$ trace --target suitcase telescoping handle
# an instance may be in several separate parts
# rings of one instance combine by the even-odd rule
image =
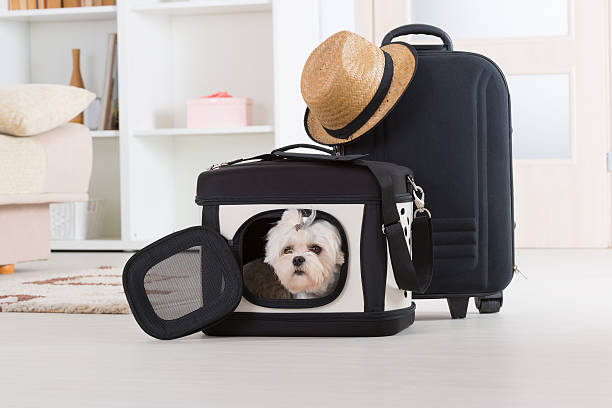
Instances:
[[[453,51],[453,45],[450,36],[443,30],[437,27],[425,24],[411,24],[398,27],[386,34],[382,41],[382,46],[389,44],[395,37],[413,34],[419,34],[435,36],[441,39],[443,43],[443,48],[449,51]]]

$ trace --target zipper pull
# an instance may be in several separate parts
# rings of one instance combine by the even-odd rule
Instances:
[[[210,171],[215,170],[222,167],[229,165],[229,162],[224,162],[220,163],[214,164],[208,168],[207,167],[207,171]]]
[[[519,274],[526,280],[528,280],[528,278],[526,274],[525,274],[521,271],[520,270],[516,264],[515,266],[514,264],[513,269],[514,274]]]

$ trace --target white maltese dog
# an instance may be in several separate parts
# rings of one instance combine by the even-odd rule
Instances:
[[[340,269],[344,262],[344,255],[341,249],[341,237],[337,228],[327,221],[323,220],[316,220],[316,211],[312,210],[310,216],[304,217],[301,210],[295,209],[288,209],[283,213],[280,221],[268,232],[267,237],[265,262],[272,266],[282,285],[297,299],[310,299],[323,297],[330,294],[336,287],[340,274]]]

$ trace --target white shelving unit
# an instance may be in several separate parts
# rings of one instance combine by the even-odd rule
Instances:
[[[5,6],[0,13],[0,19],[9,21],[28,22],[48,22],[89,21],[115,19],[117,8],[116,6],[99,6],[97,7],[84,7],[64,8],[33,10],[8,10]]]
[[[117,6],[8,11],[8,0],[0,0],[0,45],[5,63],[0,65],[0,84],[17,83],[68,83],[72,71],[71,48],[81,48],[81,69],[86,87],[101,96],[108,32],[118,32],[118,62],[120,131],[93,131],[94,157],[90,194],[91,198],[104,200],[104,227],[99,238],[82,241],[53,241],[52,250],[134,250],[174,230],[201,223],[200,209],[194,202],[197,175],[211,164],[270,151],[276,145],[307,141],[302,125],[304,109],[299,87],[302,66],[310,52],[321,40],[320,36],[337,30],[320,25],[321,8],[330,3],[317,0],[194,0],[190,1],[118,0]],[[253,125],[239,128],[211,129],[187,129],[185,121],[185,99],[222,91],[253,98]],[[350,5],[357,0],[340,0]]]
[[[230,0],[232,1],[220,0],[199,1],[173,1],[171,2],[143,4],[132,7],[133,11],[166,15],[182,15],[205,14],[242,13],[249,12],[257,12],[270,11],[272,8],[272,0]]]
[[[142,248],[153,241],[144,241],[140,242],[117,239],[89,239],[87,240],[58,240],[52,241],[52,250],[83,251],[129,251]]]
[[[238,135],[242,134],[244,135],[251,134],[255,135],[262,134],[268,134],[273,133],[273,126],[262,125],[258,126],[254,126],[219,128],[175,128],[157,129],[135,130],[132,134],[137,137],[158,136],[194,136],[199,135],[203,136],[208,135],[212,136],[221,135]]]
[[[119,137],[119,131],[117,130],[95,130],[90,132],[93,138],[102,138],[115,137]]]

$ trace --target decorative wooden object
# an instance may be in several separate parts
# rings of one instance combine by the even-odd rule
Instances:
[[[72,49],[73,66],[72,77],[71,75],[70,85],[75,87],[84,88],[84,83],[81,75],[80,68],[80,49]],[[71,122],[76,123],[83,124],[84,120],[83,111],[76,116],[76,117],[71,120]]]
[[[5,274],[12,274],[14,271],[14,264],[10,264],[8,265],[0,265],[0,275]]]

